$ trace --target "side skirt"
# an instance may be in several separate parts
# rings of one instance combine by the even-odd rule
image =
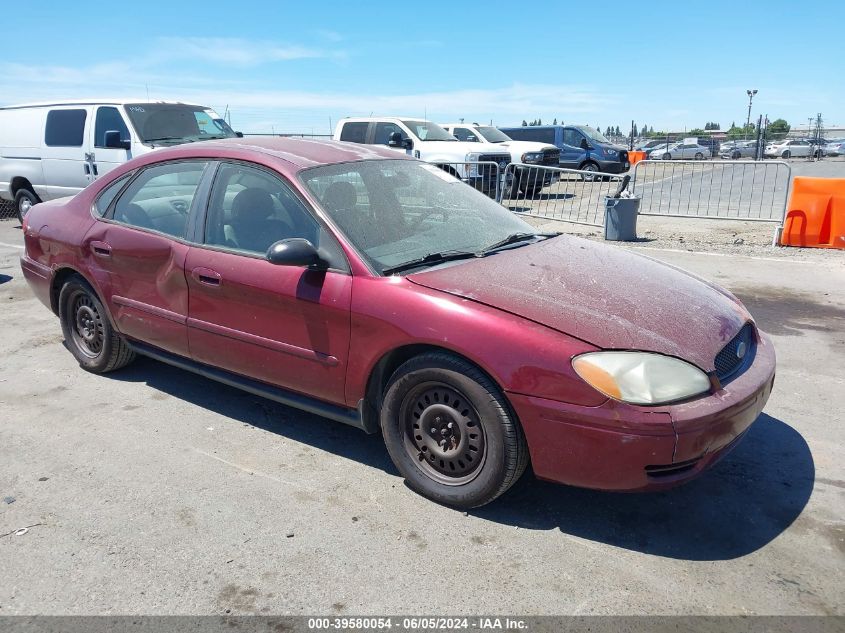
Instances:
[[[357,410],[331,404],[258,381],[221,369],[194,361],[136,341],[126,341],[136,353],[197,374],[273,401],[358,428],[372,434],[376,429],[368,429],[360,413],[365,405],[363,400],[359,402]]]

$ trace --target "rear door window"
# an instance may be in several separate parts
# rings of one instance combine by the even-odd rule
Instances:
[[[45,145],[52,147],[81,147],[83,143],[85,123],[87,116],[87,111],[83,109],[50,110],[47,116],[45,130]]]
[[[357,143],[366,143],[366,137],[369,123],[365,122],[350,122],[344,124],[341,132],[340,139],[341,141]]]
[[[104,216],[108,208],[123,186],[132,174],[126,174],[107,187],[101,192],[94,205],[95,212],[100,216]]]
[[[524,126],[512,132],[508,132],[508,135],[517,140],[533,141],[554,144],[555,138],[555,129],[541,129],[533,128],[530,126]]]
[[[160,164],[146,169],[133,181],[115,203],[113,214],[113,220],[132,226],[156,231],[179,238],[184,238],[187,219],[193,205],[195,195],[208,163],[203,161],[190,161]]]

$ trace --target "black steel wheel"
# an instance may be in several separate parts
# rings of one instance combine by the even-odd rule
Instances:
[[[96,294],[82,277],[74,275],[63,285],[59,295],[59,314],[63,332],[68,348],[83,368],[94,373],[103,373],[123,367],[134,359],[135,355],[124,339],[115,331],[102,304]]]
[[[700,152],[697,152],[694,157],[695,160],[704,160],[704,154]]]
[[[478,413],[467,397],[445,383],[431,382],[419,385],[406,394],[401,406],[400,414],[404,428],[404,448],[410,459],[416,459],[421,468],[434,480],[447,485],[460,485],[473,479],[483,465],[485,454],[485,435]]]
[[[487,375],[465,360],[444,352],[430,352],[415,357],[402,364],[392,375],[385,390],[380,415],[381,427],[389,454],[410,488],[436,502],[459,508],[477,507],[490,502],[510,488],[524,472],[528,459],[527,445],[519,423],[499,388]]]

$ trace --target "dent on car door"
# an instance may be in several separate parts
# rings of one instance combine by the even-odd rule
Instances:
[[[188,310],[188,290],[185,275],[184,264],[188,249],[185,239],[190,226],[189,219],[192,210],[203,196],[203,178],[210,163],[206,161],[185,161],[157,165],[144,169],[127,184],[114,183],[124,189],[109,206],[102,221],[96,222],[83,240],[82,249],[90,270],[103,295],[118,330],[129,337],[183,356],[189,355],[186,325]],[[100,197],[114,193],[108,186]]]
[[[343,270],[316,271],[300,266],[284,266],[271,264],[264,255],[271,244],[287,238],[306,238],[332,257],[339,268],[346,268],[345,259],[336,242],[316,220],[288,183],[266,169],[239,163],[224,164],[219,168],[209,200],[205,223],[204,245],[190,247],[185,264],[190,297],[188,332],[191,353],[194,360],[342,405],[350,334],[351,276]]]

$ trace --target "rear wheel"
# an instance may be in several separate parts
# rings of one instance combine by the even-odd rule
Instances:
[[[62,288],[59,297],[59,314],[66,345],[83,368],[94,373],[105,373],[122,367],[133,361],[136,356],[126,342],[112,327],[102,303],[88,284],[78,275],[69,279]]]
[[[734,151],[731,156],[732,159],[735,160],[739,159],[741,156],[740,152],[736,151]]]
[[[15,205],[17,214],[20,221],[22,224],[24,218],[35,204],[42,202],[35,193],[29,189],[22,188],[15,194]]]
[[[695,160],[703,160],[704,158],[704,154],[700,152],[697,152],[694,157]]]
[[[466,361],[445,353],[427,353],[411,359],[398,368],[388,383],[380,416],[383,435],[390,456],[410,487],[420,494],[439,503],[460,508],[478,507],[490,502],[510,488],[524,472],[528,458],[527,446],[519,424],[499,389],[487,376]]]

